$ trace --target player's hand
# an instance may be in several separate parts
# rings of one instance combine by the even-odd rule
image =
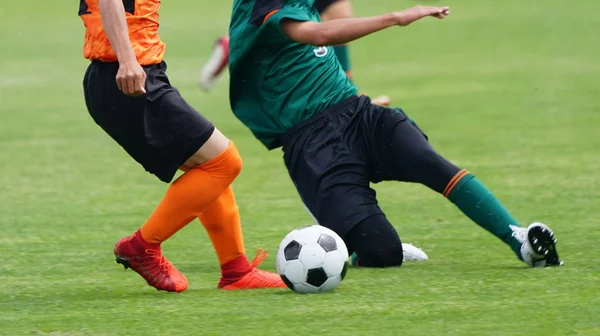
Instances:
[[[441,19],[450,14],[449,7],[423,6],[417,6],[410,8],[403,11],[394,13],[397,19],[397,25],[403,26],[407,26],[413,22],[425,17],[431,16],[436,18]]]
[[[124,62],[120,62],[118,71],[116,77],[117,85],[121,91],[125,94],[129,96],[138,96],[146,93],[145,86],[146,78],[146,74],[145,72],[138,62],[134,59],[135,60]]]

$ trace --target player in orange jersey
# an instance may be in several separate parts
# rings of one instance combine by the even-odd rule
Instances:
[[[179,168],[185,172],[169,186],[163,199],[143,226],[135,233],[118,241],[114,249],[117,262],[137,272],[152,286],[160,290],[180,292],[188,288],[188,280],[162,255],[161,244],[197,217],[204,226],[216,251],[221,267],[221,277],[217,287],[228,290],[285,287],[279,276],[256,268],[267,254],[259,252],[252,263],[246,259],[239,213],[231,186],[242,167],[242,161],[234,144],[184,100],[170,83],[166,73],[167,67],[163,59],[165,47],[158,34],[158,20],[159,0],[81,0],[79,14],[85,25],[84,57],[91,61],[83,81],[86,105],[94,121],[148,171],[166,183],[170,183]]]

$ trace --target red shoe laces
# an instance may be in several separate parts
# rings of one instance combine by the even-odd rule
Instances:
[[[251,264],[251,267],[254,268],[258,267],[258,266],[268,255],[268,251],[263,249],[261,249],[259,248]]]
[[[146,253],[148,258],[149,258],[148,262],[154,264],[151,259],[158,259],[158,268],[162,270],[163,272],[168,274],[171,268],[170,264],[164,256],[162,255],[161,250],[157,249],[146,249],[145,252]]]

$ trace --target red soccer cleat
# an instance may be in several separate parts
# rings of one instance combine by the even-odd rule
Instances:
[[[264,250],[258,250],[257,254],[251,264],[251,270],[237,281],[226,285],[219,284],[219,288],[226,290],[260,289],[265,288],[288,288],[282,280],[279,274],[266,271],[255,268],[268,256],[268,252]]]
[[[206,92],[210,91],[227,66],[229,59],[229,37],[225,36],[218,39],[215,43],[210,57],[203,67],[200,73],[200,85]]]
[[[171,292],[181,292],[188,288],[188,282],[184,275],[177,270],[162,254],[160,245],[146,242],[142,238],[139,231],[132,235],[121,239],[115,244],[114,253],[116,258],[116,262],[123,265],[125,269],[130,268],[143,277],[149,285],[159,290],[163,290]]]

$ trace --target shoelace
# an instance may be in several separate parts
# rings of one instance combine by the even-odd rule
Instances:
[[[260,272],[263,277],[255,278],[251,281],[254,283],[257,283],[264,287],[273,287],[271,288],[279,287],[280,277],[276,275],[269,272],[262,270],[256,268],[268,255],[268,251],[263,249],[259,248],[251,264],[252,268],[254,268],[256,272]]]
[[[252,268],[256,268],[268,255],[268,251],[263,249],[259,248],[251,264]]]
[[[170,264],[162,254],[160,249],[146,249],[145,252],[147,256],[153,259],[159,259],[158,265],[159,267],[163,272],[168,274],[170,270]]]

